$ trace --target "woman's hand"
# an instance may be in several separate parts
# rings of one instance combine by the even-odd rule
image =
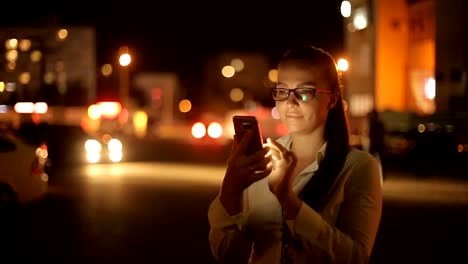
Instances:
[[[283,209],[283,214],[286,219],[295,219],[300,209],[302,202],[299,198],[293,191],[293,187],[294,177],[293,172],[297,162],[297,159],[293,152],[289,151],[281,145],[268,138],[265,146],[271,150],[267,154],[267,156],[271,156],[272,160],[268,166],[272,169],[270,176],[268,178],[268,182],[270,190],[277,198]]]
[[[286,198],[292,191],[293,184],[294,178],[293,171],[297,160],[293,152],[289,151],[284,147],[276,142],[268,138],[265,147],[269,147],[269,151],[266,156],[271,157],[271,161],[268,166],[272,170],[268,179],[269,187],[272,192],[280,201]]]
[[[226,209],[230,215],[240,212],[241,208],[241,200],[243,191],[253,183],[268,176],[271,170],[267,165],[271,162],[271,157],[267,156],[269,149],[266,147],[247,157],[246,153],[247,147],[253,134],[249,130],[239,143],[234,135],[233,149],[229,158],[227,167],[222,186],[220,199]]]

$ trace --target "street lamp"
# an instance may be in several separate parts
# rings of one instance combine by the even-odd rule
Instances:
[[[119,51],[119,63],[121,67],[120,68],[119,96],[123,107],[128,108],[129,98],[129,69],[128,69],[132,59],[127,46],[122,46]]]

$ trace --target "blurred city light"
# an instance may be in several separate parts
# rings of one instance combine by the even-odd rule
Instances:
[[[277,69],[271,69],[268,73],[268,77],[270,81],[276,83],[277,81],[278,73]]]
[[[234,102],[241,102],[244,97],[244,92],[239,88],[233,88],[230,92],[230,99]]]
[[[201,122],[196,122],[192,127],[191,133],[192,131],[192,136],[196,138],[200,138],[204,137],[206,133],[206,129],[205,125]]]
[[[57,36],[59,40],[63,40],[67,38],[68,34],[68,31],[65,29],[61,29],[57,32]]]
[[[341,15],[346,18],[350,17],[351,13],[351,3],[348,1],[342,1],[340,8]]]
[[[31,79],[31,74],[28,72],[24,72],[20,74],[18,80],[21,84],[25,85],[29,83]]]
[[[16,67],[16,62],[12,61],[11,61],[9,62],[8,63],[6,67],[8,72],[9,71],[13,71]]]
[[[367,16],[367,12],[366,9],[362,8],[356,8],[355,13],[353,20],[353,24],[355,29],[360,30],[362,30],[366,28],[368,24]]]
[[[105,101],[97,103],[98,107],[99,106],[101,114],[104,117],[110,118],[114,118],[120,113],[122,109],[122,105],[118,102]]]
[[[5,87],[6,91],[11,92],[17,91],[16,90],[16,83],[15,83],[10,82],[6,83]]]
[[[120,55],[119,60],[120,65],[123,66],[128,66],[131,62],[131,56],[127,53],[123,53],[125,54]]]
[[[21,51],[25,52],[29,50],[31,46],[31,40],[27,39],[23,39],[21,40],[20,41],[19,46]]]
[[[343,58],[340,58],[337,63],[337,66],[340,71],[345,72],[348,70],[349,66],[349,64],[347,60]]]
[[[37,113],[42,114],[47,112],[48,108],[47,104],[44,102],[39,102],[35,103],[31,102],[19,102],[15,104],[14,107],[15,112],[20,113]]]
[[[426,128],[424,124],[419,124],[417,128],[418,130],[418,132],[423,133],[426,129]]]
[[[48,72],[44,74],[44,82],[47,84],[52,84],[54,82],[55,78],[54,73],[52,72]]]
[[[221,72],[224,77],[229,78],[233,77],[235,73],[235,71],[234,67],[230,65],[227,65],[223,67]]]
[[[106,77],[110,76],[111,75],[113,70],[111,64],[104,64],[101,68],[101,74]]]
[[[5,83],[4,82],[0,82],[0,92],[3,92],[5,89]]]
[[[40,61],[42,57],[42,53],[38,50],[34,50],[36,51],[31,52],[30,57],[31,61],[36,62]]]
[[[114,151],[121,151],[123,147],[121,141],[115,138],[113,138],[109,140],[108,144],[108,148],[111,152]]]
[[[47,103],[43,102],[38,102],[34,104],[34,112],[36,113],[40,113],[42,114],[47,112],[48,111],[48,107]]]
[[[27,103],[21,102],[19,102],[14,105],[15,112],[20,113],[32,113],[33,111],[33,107],[34,107],[32,102]]]
[[[12,49],[16,49],[18,44],[18,40],[13,38],[14,39],[10,39],[6,40],[5,45],[6,49],[8,50]]]
[[[7,51],[5,56],[8,61],[16,61],[18,57],[18,51],[14,49]]]
[[[190,111],[192,107],[192,106],[191,102],[187,99],[184,99],[179,102],[179,111],[183,113],[186,113]]]
[[[244,63],[241,59],[237,58],[236,58],[231,61],[231,66],[234,67],[235,71],[238,72],[242,71],[244,68]]]
[[[219,122],[213,122],[209,124],[207,132],[210,137],[215,139],[221,137],[223,132],[223,129]]]
[[[424,89],[426,98],[430,100],[434,100],[436,95],[436,83],[434,78],[428,78],[426,81]]]
[[[148,116],[146,112],[142,111],[138,111],[134,113],[133,117],[133,121],[134,131],[136,136],[141,138],[146,136],[148,120]]]

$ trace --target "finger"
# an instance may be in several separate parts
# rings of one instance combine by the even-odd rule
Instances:
[[[234,153],[237,147],[237,142],[236,135],[233,135],[233,140],[231,148],[231,153]]]
[[[266,170],[270,170],[270,171],[275,169],[275,160],[271,160],[266,166]]]
[[[267,147],[263,148],[263,149],[256,152],[248,157],[249,161],[249,164],[252,164],[260,162],[266,159],[269,159],[269,156],[267,155],[269,151],[269,148]]]
[[[279,152],[283,152],[287,149],[286,148],[277,142],[272,140],[271,138],[267,138],[267,145],[271,148],[278,150]]]
[[[268,165],[271,161],[271,158],[263,158],[263,159],[257,162],[256,162],[249,166],[253,171],[262,171],[266,170]]]
[[[264,178],[268,176],[271,172],[271,170],[267,170],[269,169],[259,172],[254,173],[251,178],[253,182],[255,182]]]
[[[275,141],[271,140],[271,138],[267,138],[267,144],[269,144],[270,148],[275,150],[276,151],[272,152],[273,156],[274,156],[278,159],[285,159],[289,151],[283,146]],[[275,155],[276,153],[276,157]]]

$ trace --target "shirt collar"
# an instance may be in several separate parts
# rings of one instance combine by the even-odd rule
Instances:
[[[285,147],[289,150],[291,150],[292,143],[292,139],[290,135],[291,134],[287,134],[277,139],[278,140],[276,141]],[[323,160],[325,155],[327,145],[327,141],[325,141],[325,142],[318,151],[316,155],[316,160],[317,166],[315,167],[319,168],[318,167]]]

